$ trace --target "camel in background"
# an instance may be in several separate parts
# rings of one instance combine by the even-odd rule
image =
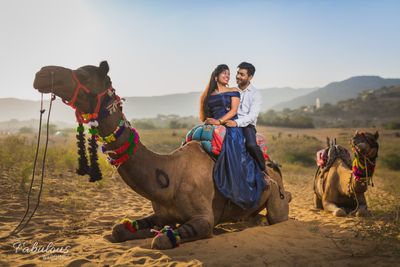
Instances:
[[[316,208],[325,210],[331,212],[336,216],[347,216],[346,210],[355,212],[357,216],[364,216],[369,215],[365,194],[372,179],[379,147],[378,141],[379,133],[357,132],[351,139],[351,143],[354,154],[354,161],[351,160],[349,152],[341,146],[334,143],[329,144],[328,138],[328,148],[326,149],[327,157],[327,161],[324,167],[318,169],[314,179],[314,203]]]

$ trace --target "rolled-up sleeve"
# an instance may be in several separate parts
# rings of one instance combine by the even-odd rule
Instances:
[[[249,125],[250,124],[256,124],[257,118],[261,109],[262,103],[262,99],[261,94],[258,90],[254,90],[254,92],[251,97],[250,100],[249,106],[250,106],[248,114],[244,114],[234,121],[236,122],[238,127],[245,127]]]

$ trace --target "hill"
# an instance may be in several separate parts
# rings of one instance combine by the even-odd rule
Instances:
[[[285,109],[284,111],[278,112],[271,110],[260,115],[258,123],[271,126],[280,126],[304,128],[317,127],[373,127],[400,128],[400,86],[393,86],[391,87],[385,87],[375,90],[367,90],[359,93],[357,97],[341,101],[334,105],[326,102],[322,107],[317,109],[315,106],[302,107],[297,109]]]
[[[325,86],[305,95],[293,98],[294,99],[273,106],[273,109],[277,110],[281,110],[285,108],[293,109],[298,108],[302,106],[308,106],[316,104],[316,100],[318,97],[322,105],[326,103],[336,104],[338,101],[345,100],[351,98],[357,97],[358,93],[367,90],[378,89],[385,86],[387,87],[396,85],[400,85],[400,79],[385,79],[378,76],[357,76],[338,82],[333,82]]]

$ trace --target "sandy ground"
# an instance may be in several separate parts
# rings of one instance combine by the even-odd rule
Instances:
[[[151,239],[138,240],[121,243],[113,243],[108,240],[113,225],[123,217],[138,218],[150,214],[152,210],[150,203],[129,189],[117,175],[97,185],[89,183],[83,178],[71,173],[65,173],[57,175],[47,175],[45,183],[45,194],[39,210],[26,229],[16,237],[1,242],[0,257],[0,266],[135,266],[139,265],[152,266],[333,266],[393,266],[400,263],[400,237],[395,233],[389,238],[383,238],[382,232],[370,231],[368,227],[375,230],[384,227],[385,221],[374,221],[352,217],[338,218],[314,209],[312,203],[312,175],[305,177],[297,173],[288,174],[287,189],[293,193],[293,200],[290,206],[290,221],[270,226],[263,226],[263,215],[254,223],[244,222],[225,224],[217,227],[212,238],[184,244],[172,250],[160,251],[150,249]],[[12,178],[8,172],[2,172],[0,191],[2,196],[0,200],[0,237],[9,232],[23,214],[26,205],[25,194],[12,183]],[[382,197],[382,204],[396,200],[377,186],[369,191]],[[36,242],[36,248],[50,246],[66,253],[52,253],[50,248],[47,252],[34,250]]]

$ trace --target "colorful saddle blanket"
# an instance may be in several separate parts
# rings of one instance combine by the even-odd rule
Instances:
[[[221,152],[222,147],[224,140],[226,132],[225,126],[219,125],[198,125],[194,127],[187,133],[185,142],[195,141],[199,141],[202,145],[203,149],[212,156],[217,157]],[[264,136],[260,134],[256,134],[256,140],[262,151],[265,159],[268,160],[269,158],[267,151],[266,140]]]
[[[321,168],[328,170],[332,165],[337,158],[341,158],[344,162],[350,169],[351,165],[351,157],[349,151],[345,148],[339,145],[334,145],[321,150],[319,150],[316,154],[316,164]]]

